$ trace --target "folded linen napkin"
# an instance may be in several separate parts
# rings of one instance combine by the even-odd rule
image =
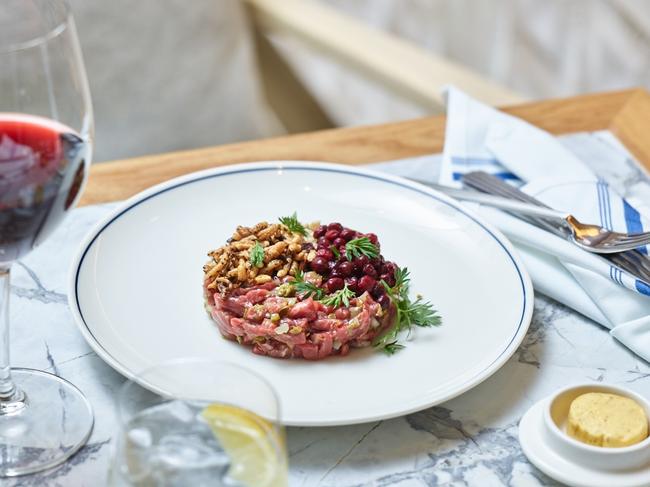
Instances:
[[[600,224],[609,229],[626,232],[641,232],[650,225],[642,213],[614,191],[605,179],[589,166],[589,154],[576,154],[563,145],[557,138],[519,119],[482,104],[452,86],[446,90],[447,105],[447,124],[442,166],[439,178],[440,184],[460,187],[462,174],[479,169],[498,176],[552,207],[572,213],[581,221]],[[543,231],[503,212],[481,206],[478,211],[507,235],[519,250],[537,290],[565,304],[610,329],[611,335],[644,359],[650,362],[650,289],[632,276],[617,269],[559,237]],[[621,148],[608,144],[608,150],[620,155]]]

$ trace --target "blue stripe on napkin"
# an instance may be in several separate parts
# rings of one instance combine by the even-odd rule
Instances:
[[[604,207],[602,198],[602,194],[600,182],[598,182],[596,186],[597,192],[597,198],[599,213],[600,221],[600,225],[604,227],[606,219],[604,211]]]
[[[641,233],[644,231],[643,226],[641,220],[640,213],[627,202],[627,200],[623,199],[624,216],[628,233]],[[637,249],[640,252],[647,255],[648,252],[646,247],[641,247]]]
[[[605,204],[607,220],[609,230],[613,230],[612,214],[609,187],[607,183],[603,182],[603,192]]]
[[[609,194],[609,189],[607,183],[599,179],[597,186],[598,203],[601,222],[601,226],[608,230],[612,230],[611,204]]]
[[[504,180],[511,180],[520,181],[520,180],[514,173],[508,172],[494,172],[496,173],[491,173],[492,175]],[[456,172],[452,172],[452,176],[455,181],[461,180],[464,175],[464,173]]]
[[[611,280],[618,284],[622,286],[624,286],[622,279],[622,273],[619,269],[612,266],[610,266],[610,276]]]
[[[645,295],[650,296],[650,287],[642,281],[636,280],[635,283],[635,287],[638,292]]]

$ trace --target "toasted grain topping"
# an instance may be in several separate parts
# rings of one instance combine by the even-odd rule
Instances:
[[[237,280],[241,282],[242,282],[246,281],[247,277],[247,276],[246,262],[244,258],[240,259],[239,264],[237,271]]]
[[[288,245],[285,241],[280,241],[270,246],[265,249],[265,256],[264,260],[267,262],[277,258],[279,256],[287,249]]]
[[[208,253],[210,259],[203,267],[207,288],[224,293],[235,288],[263,284],[277,278],[281,279],[292,276],[316,256],[311,233],[307,237],[291,232],[284,224],[270,224],[266,222],[261,222],[252,227],[238,226],[227,244]],[[258,243],[263,247],[264,251],[263,267],[259,268],[253,265],[250,261],[251,249]]]
[[[255,283],[258,284],[263,284],[271,281],[272,279],[273,278],[269,275],[264,274],[262,275],[258,275],[254,280]]]
[[[260,271],[264,274],[271,274],[282,267],[284,263],[282,259],[275,259],[271,261]]]
[[[274,224],[260,231],[257,235],[258,240],[269,240],[277,235],[281,232],[281,226],[277,224]]]

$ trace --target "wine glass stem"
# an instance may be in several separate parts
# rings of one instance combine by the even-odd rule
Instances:
[[[0,407],[2,407],[2,403],[13,401],[16,390],[15,386],[11,378],[10,362],[9,325],[9,310],[10,288],[10,265],[5,266],[0,266]]]

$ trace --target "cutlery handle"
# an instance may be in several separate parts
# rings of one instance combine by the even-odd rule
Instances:
[[[548,206],[496,177],[481,171],[476,171],[464,175],[462,181],[468,186],[486,193],[516,200],[521,202],[548,208]],[[597,257],[603,259],[623,271],[643,281],[646,285],[650,284],[650,262],[648,258],[636,250],[631,250],[614,254],[598,255]],[[559,227],[551,223],[545,218],[528,218],[531,222],[555,234],[566,237],[566,225]]]
[[[474,189],[490,194],[516,200],[541,207],[550,208],[546,204],[523,192],[498,178],[483,171],[476,171],[465,174],[462,178],[463,184]]]
[[[510,185],[498,178],[482,171],[474,171],[464,175],[462,179],[463,184],[483,192],[493,195],[515,200],[537,206],[541,208],[550,208],[542,202]],[[549,231],[565,238],[570,234],[568,227],[565,221],[558,225],[556,221],[550,222],[546,219],[538,217],[528,217],[528,221]]]
[[[525,203],[502,197],[478,192],[446,187],[445,186],[427,183],[427,185],[448,195],[464,201],[470,201],[517,213],[550,219],[558,222],[564,224],[568,215],[550,208],[537,206],[529,203]]]

